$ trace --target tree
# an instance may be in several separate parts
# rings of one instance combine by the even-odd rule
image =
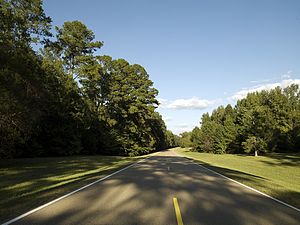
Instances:
[[[0,0],[0,13],[1,17],[0,24],[0,45],[5,48],[1,50],[9,50],[10,47],[21,48],[29,50],[31,43],[37,43],[44,40],[52,34],[49,32],[51,25],[51,18],[46,16],[43,9],[41,0]],[[1,51],[1,55],[4,53]],[[7,53],[9,52],[3,51]]]
[[[191,132],[184,132],[180,134],[180,147],[184,148],[187,147],[192,147],[193,145],[191,140],[192,134]]]
[[[193,143],[194,149],[198,151],[212,152],[220,154],[228,152],[232,146],[234,146],[237,134],[237,130],[235,124],[235,114],[234,110],[231,105],[227,105],[225,109],[223,106],[218,107],[217,109],[212,112],[211,116],[207,113],[203,114],[200,128],[195,128],[192,132],[191,139]]]
[[[250,153],[254,152],[255,156],[258,156],[258,152],[265,152],[267,147],[267,145],[265,141],[261,138],[253,136],[251,136],[247,138],[245,142],[242,143],[243,147],[244,148],[246,153]]]
[[[155,143],[152,135],[151,134],[151,129],[148,125],[147,121],[151,119],[158,102],[156,99],[157,91],[153,86],[153,82],[149,78],[149,76],[144,68],[139,65],[131,65],[123,59],[113,60],[112,65],[113,71],[110,75],[112,81],[109,89],[110,89],[106,103],[107,114],[112,127],[112,128],[124,135],[119,136],[119,141],[121,144],[121,149],[127,154],[139,154],[140,151],[151,151]]]
[[[58,144],[57,150],[62,146],[65,154],[71,154],[81,152],[85,154],[93,153],[97,153],[99,143],[98,138],[102,138],[105,128],[97,119],[96,113],[92,106],[91,98],[87,98],[78,84],[79,74],[84,74],[81,78],[87,77],[89,81],[93,80],[92,74],[98,74],[98,70],[93,71],[88,67],[93,67],[96,63],[94,52],[102,46],[102,42],[98,41],[94,41],[94,35],[92,31],[87,28],[84,24],[79,21],[64,22],[62,28],[56,27],[56,40],[48,42],[43,52],[44,61],[49,65],[53,63],[59,64],[60,76],[58,78],[63,86],[64,99],[61,99],[61,108],[57,111],[57,107],[52,111],[57,112],[56,117],[60,119],[66,125],[55,129],[52,126],[52,130],[58,132],[54,139],[47,138]],[[70,141],[69,145],[74,151],[67,151],[67,148],[63,144],[68,142],[60,140],[59,136]],[[99,91],[97,89],[93,91]],[[100,131],[102,128],[103,132]],[[62,132],[65,134],[60,134]]]
[[[300,147],[299,131],[300,111],[300,91],[298,85],[292,85],[284,89],[278,87],[268,91],[249,93],[246,98],[239,100],[233,109],[230,104],[225,107],[221,106],[212,112],[211,116],[207,113],[202,116],[201,127],[193,129],[192,136],[193,147],[198,151],[202,151],[218,153],[233,153],[254,152],[257,154],[258,151],[271,152],[299,151]]]
[[[51,33],[49,32],[51,19],[45,15],[40,0],[0,0],[0,62],[0,158],[68,155],[81,154],[100,154],[137,155],[178,145],[178,137],[168,131],[162,118],[155,110],[158,105],[156,98],[158,93],[144,68],[140,65],[136,64],[131,65],[124,59],[113,60],[110,56],[99,56],[94,53],[104,44],[99,41],[94,41],[94,33],[82,23],[78,21],[65,22],[61,28],[56,27],[56,39],[50,40]],[[44,48],[38,53],[31,48],[33,43],[38,43]]]
[[[65,74],[62,61],[50,52],[45,49],[43,56],[42,67],[47,76],[47,89],[49,93],[49,97],[45,103],[46,106],[43,115],[42,120],[39,126],[40,131],[36,138],[35,143],[47,153],[44,154],[53,156],[60,155],[71,155],[80,153],[83,147],[81,141],[84,125],[88,111],[86,106],[79,92],[79,89],[75,82],[67,76]]]
[[[176,143],[174,135],[171,131],[168,131],[164,122],[161,115],[157,112],[154,112],[154,113],[151,118],[146,122],[150,125],[148,125],[151,129],[151,134],[153,137],[155,141],[155,143],[154,145],[156,150],[161,150],[176,146]]]
[[[1,0],[0,14],[1,18],[0,23],[0,110],[0,130],[1,136],[0,157],[13,157],[22,155],[24,151],[24,145],[33,135],[42,115],[43,102],[47,97],[48,94],[45,88],[44,72],[41,68],[41,63],[29,45],[46,39],[50,35],[49,31],[51,19],[45,16],[42,6],[41,1],[37,0]]]
[[[62,28],[55,27],[57,32],[56,38],[57,40],[53,42],[49,42],[48,47],[54,51],[58,56],[62,58],[67,73],[75,80],[77,77],[77,70],[80,64],[84,61],[89,59],[97,49],[100,49],[103,44],[102,42],[98,41],[93,42],[95,37],[93,32],[86,27],[82,22],[78,21],[68,21],[63,24]]]

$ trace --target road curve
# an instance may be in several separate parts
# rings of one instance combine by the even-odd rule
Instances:
[[[50,224],[94,224],[133,225],[137,224],[164,225],[178,224],[173,202],[176,197],[182,218],[182,223],[186,225],[256,225],[286,225],[299,224],[300,218],[299,212],[237,184],[205,169],[198,166],[190,160],[179,156],[171,151],[163,151],[121,172],[40,210],[33,213],[12,224]]]

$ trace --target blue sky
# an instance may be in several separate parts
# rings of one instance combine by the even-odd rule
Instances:
[[[64,21],[79,20],[86,24],[95,33],[96,39],[105,42],[99,54],[110,55],[114,58],[124,58],[132,64],[136,63],[145,67],[159,93],[158,99],[163,103],[157,110],[162,114],[169,129],[177,134],[189,130],[198,125],[202,114],[208,112],[220,105],[233,104],[247,93],[256,90],[268,89],[278,86],[284,87],[292,83],[300,83],[300,0],[294,0],[166,0],[87,0],[83,1],[65,0],[45,0],[43,4],[46,14],[52,18],[54,26],[61,26]]]

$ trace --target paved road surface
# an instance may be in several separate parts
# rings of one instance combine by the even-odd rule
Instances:
[[[113,176],[108,179],[87,188],[30,215],[16,222],[16,224],[85,224],[103,224],[126,225],[144,224],[163,225],[177,225],[176,217],[172,198],[177,198],[184,225],[216,225],[220,224],[237,225],[261,225],[276,224],[281,225],[300,224],[300,213],[259,194],[198,166],[189,160],[178,156],[173,151],[164,151]]]

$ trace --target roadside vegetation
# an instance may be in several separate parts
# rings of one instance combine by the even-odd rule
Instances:
[[[159,104],[157,98],[158,92],[144,67],[137,64],[131,64],[124,59],[114,59],[110,56],[101,54],[102,41],[96,40],[93,31],[80,21],[67,21],[60,27],[51,28],[51,18],[44,13],[41,0],[0,0],[0,178],[0,210],[1,220],[31,209],[59,196],[93,181],[137,159],[124,157],[142,155],[180,145],[186,147],[192,148],[194,152],[178,149],[179,153],[199,160],[206,165],[232,178],[299,207],[299,160],[300,144],[300,89],[298,85],[292,85],[284,89],[279,88],[248,94],[247,98],[238,101],[234,107],[230,105],[217,107],[211,114],[206,113],[202,117],[200,126],[190,132],[182,133],[181,139],[168,130],[160,114],[155,110]],[[267,155],[257,157],[234,155],[215,155],[205,153],[256,153]],[[285,154],[273,154],[280,152]]]
[[[292,153],[288,154],[276,153],[267,154],[263,156],[256,157],[248,155],[224,154],[217,154],[193,152],[186,148],[176,148],[175,151],[182,155],[195,160],[204,166],[244,184],[254,188],[273,197],[277,198],[298,208],[300,208],[300,182],[299,184],[300,176],[300,153]]]
[[[0,222],[4,222],[43,204],[79,188],[87,184],[97,180],[109,174],[138,160],[143,159],[140,157],[102,156],[71,156],[67,157],[59,157],[12,159],[0,160],[0,175],[1,179],[0,186]]]
[[[0,0],[0,104],[0,158],[35,157],[101,154],[114,155],[126,155],[135,156],[170,147],[176,145],[176,138],[166,127],[161,115],[155,111],[159,104],[156,98],[158,92],[154,87],[148,73],[141,65],[128,63],[125,59],[114,59],[110,56],[100,55],[100,49],[103,45],[102,41],[96,40],[93,31],[80,21],[67,21],[60,27],[51,28],[51,18],[44,13],[41,0]]]
[[[211,114],[207,113],[203,114],[201,119],[200,126],[194,128],[192,132],[186,132],[181,135],[181,147],[193,147],[194,151],[203,152],[207,152],[219,154],[228,153],[249,153],[253,154],[277,152],[278,153],[293,153],[300,152],[300,90],[299,85],[293,84],[283,89],[279,87],[266,91],[262,91],[248,94],[246,98],[239,100],[234,107],[229,104],[225,107],[221,106],[214,110]]]

